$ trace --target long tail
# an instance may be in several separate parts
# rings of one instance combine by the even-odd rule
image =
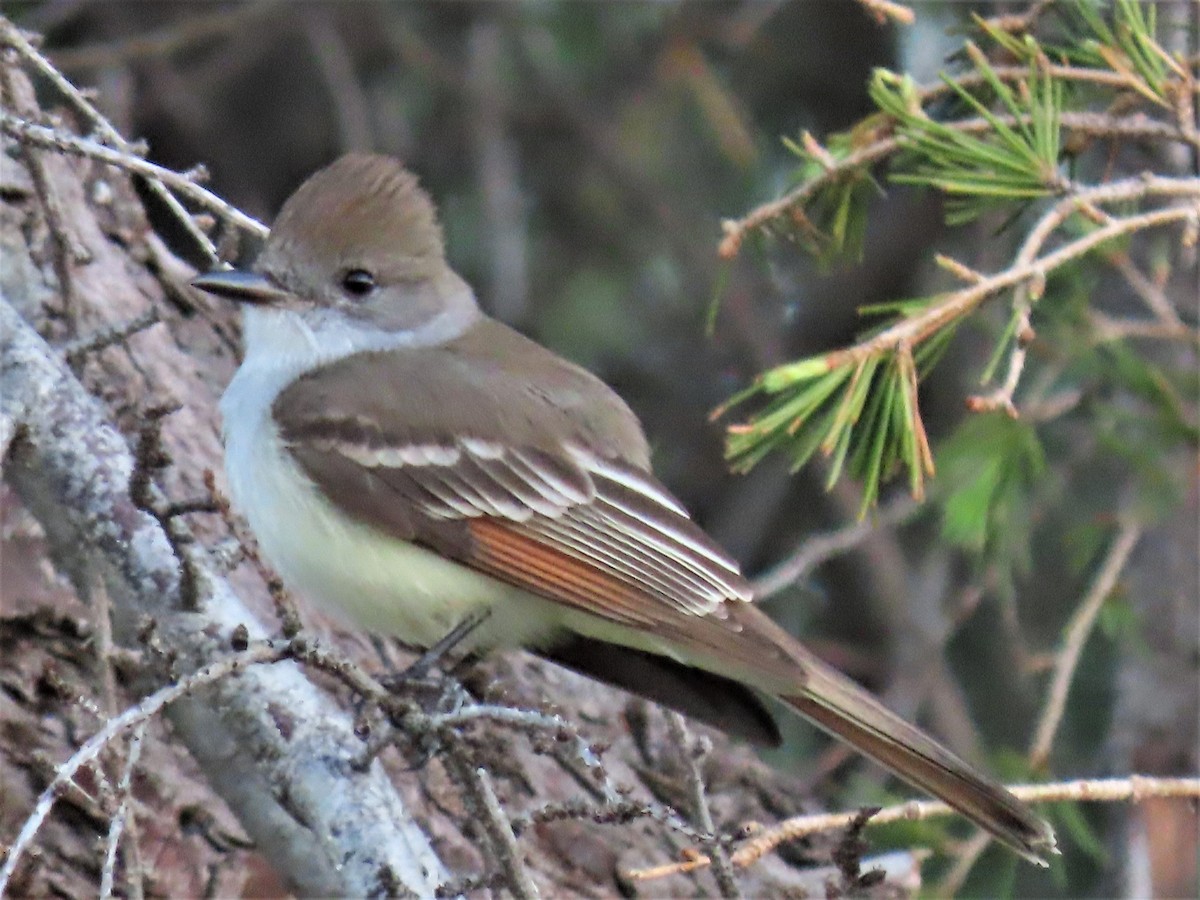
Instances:
[[[1044,854],[1058,852],[1052,828],[1002,786],[979,773],[920,730],[899,717],[849,679],[811,657],[807,660],[805,689],[801,695],[780,697],[783,702],[828,732],[845,741],[904,780],[941,799],[1032,862],[1045,866]]]

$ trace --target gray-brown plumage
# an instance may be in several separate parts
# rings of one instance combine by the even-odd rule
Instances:
[[[1055,847],[1051,829],[1015,798],[815,657],[752,605],[750,588],[734,561],[692,522],[683,506],[653,477],[642,427],[624,403],[597,378],[478,312],[469,290],[447,267],[432,205],[400,164],[384,157],[348,156],[310,178],[284,206],[254,275],[208,275],[201,287],[282,311],[282,318],[254,320],[243,386],[236,379],[227,396],[227,433],[241,459],[255,402],[252,379],[279,384],[268,405],[270,440],[278,440],[312,489],[340,515],[400,542],[416,545],[571,613],[555,621],[596,623],[584,633],[561,626],[533,650],[757,741],[773,741],[779,735],[755,692],[770,694],[920,788],[935,794],[1027,857],[1036,858]],[[399,582],[392,601],[412,623],[417,610]],[[257,503],[253,478],[230,471],[249,504]],[[499,601],[491,609],[492,619],[506,615]],[[294,329],[297,336],[273,334],[270,328]]]

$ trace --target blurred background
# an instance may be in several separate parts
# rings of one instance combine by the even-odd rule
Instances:
[[[206,165],[213,190],[268,224],[285,196],[308,174],[349,149],[393,153],[417,173],[441,210],[450,259],[490,312],[596,372],[623,394],[647,426],[659,475],[754,575],[807,546],[806,537],[854,522],[859,495],[845,482],[826,493],[820,466],[793,475],[776,459],[739,478],[728,475],[711,410],[769,366],[848,342],[862,326],[858,307],[931,291],[934,246],[987,271],[1011,256],[1014,238],[990,226],[950,235],[928,194],[890,187],[875,205],[862,260],[823,271],[787,239],[748,246],[731,266],[717,259],[721,218],[738,216],[787,190],[798,164],[781,139],[845,129],[871,110],[864,86],[874,66],[904,69],[929,82],[961,39],[952,34],[971,14],[1022,10],[1026,4],[920,3],[913,28],[885,27],[850,1],[505,4],[51,2],[5,4],[19,26],[43,33],[50,58],[77,84],[95,87],[99,104],[125,136],[148,141],[150,159],[174,168]],[[1047,440],[1047,477],[1016,523],[1023,563],[1003,566],[941,541],[937,518],[886,495],[887,520],[865,540],[767,598],[768,609],[828,658],[934,729],[965,755],[998,767],[1025,754],[1045,690],[1045,657],[1094,574],[1099,530],[1112,518],[1122,474],[1092,463],[1085,410]],[[1198,645],[1197,497],[1195,455],[1166,461],[1179,478],[1173,502],[1136,550],[1109,624],[1092,638],[1081,662],[1048,776],[1195,773]],[[1157,829],[1193,837],[1195,819],[1139,818],[1125,807],[1085,808],[1066,839],[1088,851],[1067,855],[1065,879],[1031,881],[1037,892],[1137,895],[1129,860],[1135,837]],[[1004,309],[959,336],[921,395],[935,447],[960,424]],[[853,782],[856,798],[870,795],[842,752],[799,727],[780,760],[828,793]],[[1195,853],[1183,853],[1179,885],[1195,884]],[[997,887],[984,865],[969,889],[988,894]],[[711,335],[705,325],[715,299],[720,301]],[[178,234],[176,252],[199,261]]]

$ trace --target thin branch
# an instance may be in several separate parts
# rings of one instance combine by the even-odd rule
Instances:
[[[526,866],[511,823],[497,797],[486,769],[475,765],[459,748],[452,748],[447,755],[447,761],[456,773],[465,797],[487,836],[497,863],[505,876],[507,886],[519,900],[531,900],[541,895]]]
[[[428,715],[416,713],[406,718],[405,725],[416,731],[440,731],[446,729],[457,729],[470,724],[492,723],[524,732],[531,737],[549,734],[554,738],[554,755],[573,777],[609,806],[620,806],[626,802],[596,751],[573,724],[556,714],[488,704],[473,704],[449,713]],[[672,811],[650,803],[648,815],[676,830],[695,837],[696,831]],[[582,769],[567,763],[568,759],[578,762]]]
[[[483,767],[476,767],[473,771],[474,776],[473,785],[479,799],[483,802],[494,840],[498,840],[502,847],[501,860],[514,895],[520,898],[537,898],[540,894],[525,863],[507,814],[501,805],[493,787],[489,773]]]
[[[903,494],[863,519],[837,529],[806,537],[793,552],[751,582],[756,600],[773,596],[804,578],[819,565],[854,548],[881,530],[896,526],[908,520],[920,510],[921,505],[907,494]]]
[[[46,78],[93,128],[98,136],[121,152],[140,157],[139,148],[127,141],[100,111],[44,56],[33,45],[20,30],[0,15],[0,42],[9,45],[42,76]],[[161,179],[150,177],[146,180],[152,193],[164,203],[213,264],[218,260],[216,247],[174,195],[164,185]]]
[[[1200,346],[1200,330],[1190,327],[1181,321],[1177,323],[1162,322],[1156,319],[1132,318],[1114,318],[1098,310],[1089,311],[1090,323],[1094,332],[1094,343],[1103,343],[1130,338],[1138,338],[1168,341],[1178,341],[1193,345]]]
[[[1064,647],[1056,656],[1055,675],[1035,740],[1028,755],[1030,768],[1041,768],[1046,764],[1058,724],[1063,714],[1071,680],[1081,651],[1100,607],[1111,591],[1140,533],[1140,527],[1127,524],[1118,535],[1097,576],[1092,588],[1081,602],[1068,628]],[[954,865],[940,881],[937,893],[941,896],[957,896],[975,862],[991,842],[991,836],[980,829],[960,850]]]
[[[686,775],[695,824],[704,834],[701,845],[713,863],[714,874],[722,896],[726,898],[740,898],[742,894],[737,884],[728,856],[718,840],[716,827],[709,808],[701,765],[704,757],[711,748],[691,738],[683,718],[679,713],[669,710],[666,714],[669,733],[677,751],[681,758]]]
[[[0,131],[21,142],[95,160],[145,178],[159,180],[167,187],[236,228],[258,238],[266,238],[269,228],[197,183],[193,174],[181,173],[155,164],[135,155],[53,128],[38,124],[0,110]]]
[[[1014,259],[1016,267],[1030,267],[1050,237],[1069,219],[1082,211],[1106,225],[1112,224],[1112,218],[1099,208],[1102,204],[1147,196],[1137,186],[1157,182],[1157,178],[1143,176],[1081,190],[1058,202],[1039,218],[1022,243]],[[1016,340],[1010,354],[1008,367],[1002,384],[991,394],[973,399],[972,408],[977,410],[1002,409],[1015,416],[1014,396],[1026,362],[1028,345],[1033,341],[1033,330],[1030,318],[1032,303],[1041,297],[1048,270],[1035,271],[1034,277],[1015,285],[1013,305],[1017,317]],[[1181,183],[1191,187],[1190,195],[1200,198],[1200,182],[1189,178]],[[1164,184],[1156,184],[1158,189],[1175,190]],[[1180,184],[1180,179],[1166,179],[1168,183]]]
[[[105,859],[102,868],[100,897],[105,900],[112,896],[118,851],[127,820],[133,825],[131,808],[132,792],[132,775],[140,757],[148,719],[144,719],[135,726],[130,736],[124,765],[117,789],[120,800],[116,811],[111,819],[106,841]],[[130,878],[131,893],[137,897],[142,896],[141,873],[135,872],[136,877]],[[127,864],[127,871],[136,868]],[[131,840],[134,829],[130,828]],[[131,849],[129,856],[135,855]]]
[[[1194,207],[1181,204],[1121,218],[1114,218],[1109,223],[1065,244],[1056,250],[1023,265],[1015,265],[971,285],[945,295],[922,312],[904,319],[868,339],[850,347],[830,352],[825,357],[829,370],[844,364],[856,364],[866,358],[890,351],[905,340],[915,346],[929,336],[972,311],[986,298],[1001,291],[1045,276],[1049,272],[1088,253],[1097,246],[1118,236],[1168,224],[1186,221],[1195,215]],[[1161,185],[1164,193],[1200,198],[1200,180],[1153,178],[1148,180],[1134,179],[1094,189],[1097,193],[1121,185],[1133,196],[1138,195],[1137,185],[1144,185],[1149,193]]]
[[[228,677],[252,664],[278,661],[289,656],[288,644],[277,646],[269,642],[264,642],[247,651],[227,657],[153,693],[120,714],[107,720],[102,728],[79,748],[70,758],[56,769],[55,776],[39,797],[33,810],[10,847],[0,874],[0,896],[2,896],[22,856],[36,835],[63,788],[72,781],[81,768],[95,759],[106,746],[128,729],[142,725],[175,700],[203,686]]]
[[[653,801],[618,799],[594,805],[575,799],[557,803],[548,803],[528,814],[512,818],[513,832],[520,835],[533,825],[570,820],[589,820],[598,824],[619,825],[644,818],[664,825],[700,843],[706,836],[701,831],[685,822],[669,807]]]
[[[1138,268],[1125,252],[1117,251],[1105,255],[1105,260],[1121,274],[1131,289],[1161,324],[1180,327],[1184,324],[1174,306],[1161,286],[1155,283]]]
[[[1071,802],[1138,802],[1150,798],[1175,798],[1200,799],[1200,777],[1166,778],[1132,775],[1124,778],[1088,779],[1038,785],[1020,785],[1007,788],[1019,799],[1028,803]],[[783,843],[816,834],[843,829],[852,824],[859,815],[858,811],[793,817],[747,840],[731,857],[734,866],[744,867],[752,864]],[[915,800],[885,808],[873,816],[867,824],[871,827],[905,821],[918,821],[955,814],[950,807],[939,801]],[[649,880],[704,868],[712,863],[707,857],[699,855],[685,862],[632,871],[628,876],[635,880]]]
[[[1079,659],[1101,607],[1112,591],[1143,531],[1142,525],[1127,520],[1121,527],[1101,566],[1091,587],[1081,601],[1066,628],[1063,645],[1057,656],[1051,687],[1029,754],[1030,763],[1036,768],[1043,767],[1048,760],[1054,738],[1063,715],[1072,679]]]
[[[548,730],[560,734],[571,731],[572,727],[568,721],[557,715],[544,713],[537,711],[487,704],[478,704],[465,707],[454,712],[430,715],[426,719],[428,730],[453,729],[467,724],[486,721],[529,732]]]
[[[882,136],[838,159],[780,198],[762,204],[740,218],[723,220],[721,224],[723,235],[718,251],[720,258],[729,260],[736,256],[749,233],[790,214],[793,209],[806,203],[824,187],[882,160],[900,150],[904,142],[890,131],[890,127],[880,129]],[[1092,137],[1118,137],[1161,141],[1182,140],[1200,151],[1200,141],[1194,141],[1174,126],[1137,116],[1123,119],[1102,113],[1082,112],[1065,112],[1059,117],[1062,130]],[[995,116],[993,120],[974,118],[945,124],[965,134],[978,134],[992,131],[996,122],[1011,126],[1023,121],[1028,121],[1028,117]],[[1022,77],[1028,77],[1028,69],[1021,68]],[[959,83],[966,85],[968,81],[959,78]]]
[[[90,254],[69,224],[64,214],[55,184],[48,174],[44,159],[29,146],[21,145],[20,150],[41,206],[55,252],[52,261],[58,283],[62,314],[72,334],[77,326],[77,313],[75,299],[74,268],[90,260]],[[12,61],[13,53],[6,50],[2,56],[3,67],[0,71],[0,102],[25,115],[38,109],[33,87]]]
[[[157,309],[152,308],[130,321],[111,325],[89,334],[73,340],[63,347],[63,354],[71,364],[77,363],[84,357],[109,346],[123,342],[134,335],[149,328],[162,320]]]
[[[938,883],[934,896],[943,897],[959,897],[960,890],[978,859],[993,841],[992,835],[979,828],[971,837],[958,848],[953,866]]]

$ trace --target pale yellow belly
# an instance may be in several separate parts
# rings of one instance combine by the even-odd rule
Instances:
[[[394,539],[377,530],[347,517],[326,500],[281,447],[273,428],[264,424],[249,434],[227,429],[226,468],[234,505],[246,517],[266,559],[295,593],[353,625],[418,646],[432,645],[465,618],[498,604],[497,615],[490,616],[473,636],[472,645],[541,645],[561,628],[555,605],[414,545]]]

